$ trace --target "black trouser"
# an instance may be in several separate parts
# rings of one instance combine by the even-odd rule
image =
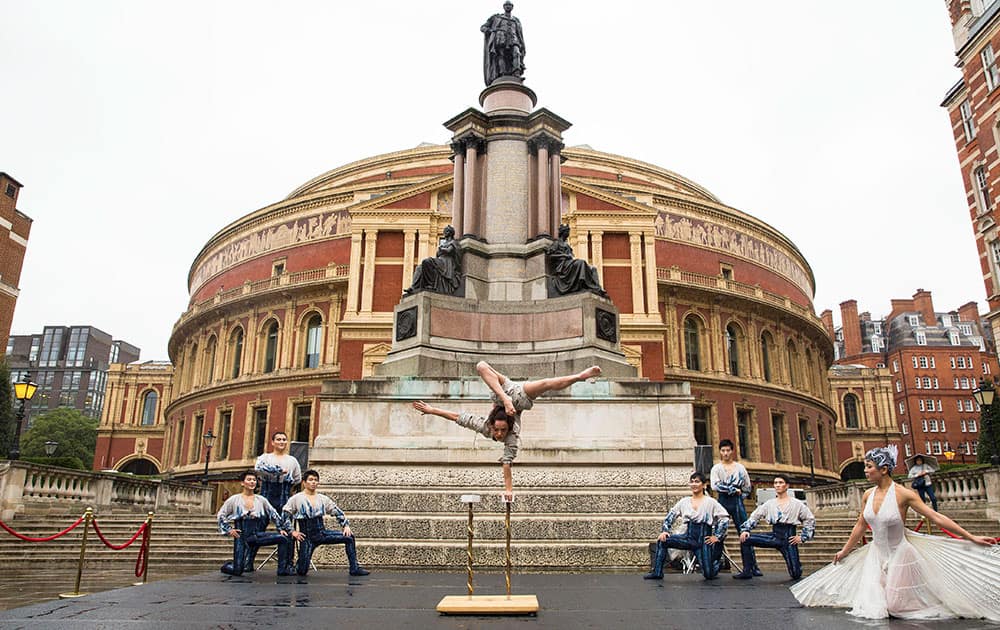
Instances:
[[[240,530],[240,536],[233,539],[233,561],[222,566],[222,572],[232,575],[241,575],[246,571],[253,571],[253,561],[259,547],[277,545],[278,549],[278,574],[290,575],[292,568],[292,539],[275,532],[271,533],[265,532],[268,520],[249,517],[245,517],[234,521],[234,528]]]
[[[697,559],[700,565],[705,579],[715,579],[718,574],[723,547],[722,541],[712,544],[705,543],[705,538],[714,534],[714,530],[710,524],[689,522],[686,533],[670,535],[665,541],[657,541],[657,551],[651,576],[662,576],[664,562],[666,558],[668,548],[682,549],[691,551]]]
[[[358,564],[354,536],[345,536],[340,532],[324,529],[323,516],[303,519],[298,520],[300,531],[307,537],[299,543],[299,551],[296,570],[299,575],[306,575],[309,569],[311,558],[316,547],[326,544],[344,544],[349,564],[349,571],[354,572],[360,568]]]
[[[796,526],[791,524],[775,523],[770,534],[751,534],[747,541],[741,543],[741,555],[744,568],[743,575],[749,574],[749,567],[756,567],[756,559],[754,547],[760,547],[777,549],[784,558],[789,575],[794,579],[800,578],[802,574],[802,567],[797,546],[790,543],[789,539],[796,535]]]

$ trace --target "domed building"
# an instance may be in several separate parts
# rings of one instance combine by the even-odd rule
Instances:
[[[200,477],[205,469],[205,432],[215,436],[208,467],[213,478],[233,477],[267,448],[270,434],[281,429],[294,441],[311,443],[318,431],[318,401],[323,381],[361,379],[372,375],[392,347],[393,312],[419,261],[433,254],[439,236],[452,219],[454,171],[452,146],[423,145],[411,149],[364,159],[324,173],[300,186],[283,200],[241,217],[212,236],[192,263],[188,279],[191,303],[174,326],[168,349],[174,366],[171,397],[162,412],[163,449],[146,455],[179,477]],[[734,440],[741,459],[755,476],[781,471],[806,480],[811,469],[805,438],[811,434],[817,476],[836,479],[834,412],[826,373],[833,360],[833,342],[811,305],[815,282],[809,264],[790,239],[762,221],[726,205],[699,184],[652,164],[579,146],[562,149],[560,219],[570,226],[573,253],[596,267],[605,290],[620,314],[620,343],[626,359],[646,380],[689,381],[693,398],[693,432],[697,444],[717,444],[722,437]],[[133,451],[125,445],[115,450],[122,458]],[[102,425],[100,440],[111,439]]]

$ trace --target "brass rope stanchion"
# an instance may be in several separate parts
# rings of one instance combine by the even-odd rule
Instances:
[[[86,548],[87,539],[89,527],[93,519],[93,509],[89,507],[85,510],[84,523],[84,528],[81,541],[80,553],[79,557],[74,591],[69,593],[60,593],[59,598],[75,598],[88,594],[80,592],[81,581]]]
[[[474,535],[473,522],[473,504],[480,501],[479,495],[462,495],[460,501],[468,505],[467,580],[467,596],[447,596],[440,600],[436,608],[438,612],[448,614],[535,614],[540,609],[536,595],[511,595],[511,578],[512,566],[510,545],[511,541],[511,527],[510,523],[511,501],[504,497],[505,512],[506,554],[505,571],[506,595],[473,595],[473,559],[472,548]]]

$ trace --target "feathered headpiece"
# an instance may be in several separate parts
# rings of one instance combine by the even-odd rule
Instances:
[[[888,468],[890,472],[895,468],[898,454],[898,449],[896,445],[889,445],[885,447],[877,447],[870,450],[865,454],[865,460],[871,461],[879,468],[884,466]]]

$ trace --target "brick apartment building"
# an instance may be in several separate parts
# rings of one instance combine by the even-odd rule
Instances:
[[[1000,140],[1000,43],[1000,0],[946,0],[951,20],[958,66],[963,76],[947,93],[941,105],[948,110],[953,130],[961,173],[967,195],[968,210],[980,258],[989,309],[986,318],[994,339],[1000,331],[1000,216],[997,209],[997,198],[1000,193],[1000,168],[996,146]]]
[[[982,377],[990,378],[998,374],[997,356],[991,330],[981,319],[976,302],[969,302],[950,312],[935,312],[931,293],[920,289],[910,299],[892,299],[890,312],[884,319],[875,319],[868,313],[858,313],[857,303],[851,299],[841,304],[841,327],[835,330],[835,368],[846,366],[879,370],[889,376],[893,407],[906,456],[918,453],[929,453],[940,456],[949,451],[955,452],[955,461],[974,461],[979,437],[979,410],[972,393]],[[838,438],[865,430],[865,390],[838,391],[839,417]]]
[[[140,350],[127,342],[113,339],[111,335],[92,326],[45,326],[42,333],[27,335],[10,335],[6,355],[13,382],[29,372],[31,380],[38,384],[38,390],[26,408],[26,426],[30,425],[31,417],[58,407],[73,407],[94,418],[101,418],[104,401],[109,365],[116,363],[130,363],[139,360]]]
[[[31,226],[33,220],[17,209],[18,198],[22,185],[7,173],[0,172],[0,340],[6,345],[9,336],[15,307],[19,291],[19,282]]]

